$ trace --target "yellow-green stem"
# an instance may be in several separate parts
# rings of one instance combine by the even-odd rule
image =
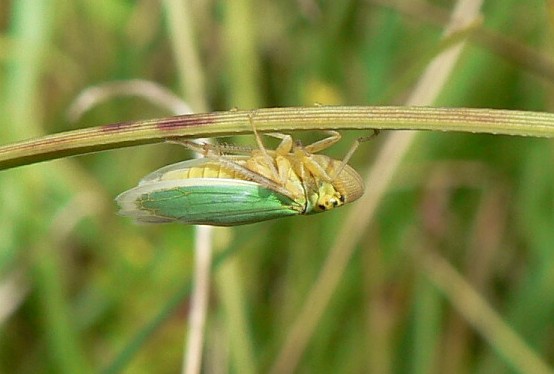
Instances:
[[[368,129],[453,131],[543,137],[554,137],[554,113],[470,108],[448,108],[389,106],[315,106],[309,107],[267,108],[248,111],[233,110],[229,111],[187,115],[142,121],[118,123],[72,131],[51,135],[7,145],[0,147],[0,170],[48,160],[131,146],[161,142],[169,138],[182,137],[196,138],[205,137],[216,137],[252,133],[251,118],[259,132],[279,131]]]

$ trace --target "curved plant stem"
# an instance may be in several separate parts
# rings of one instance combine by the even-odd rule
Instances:
[[[200,138],[252,133],[249,117],[253,119],[259,132],[278,131],[317,130],[376,129],[454,131],[544,137],[554,137],[554,114],[549,113],[471,108],[447,108],[392,106],[315,106],[309,107],[268,108],[249,111],[232,111],[185,115],[151,120],[118,123],[66,132],[14,143],[0,147],[0,170],[54,159],[131,146],[161,142],[169,138],[181,137]]]

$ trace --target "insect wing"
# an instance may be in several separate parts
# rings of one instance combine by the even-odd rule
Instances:
[[[143,180],[139,186],[123,193],[116,198],[121,208],[120,214],[133,217],[139,222],[145,222],[154,223],[176,221],[189,224],[199,224],[221,226],[230,226],[257,222],[287,216],[300,214],[302,207],[290,198],[254,182],[235,179],[201,178],[191,178],[156,182]]]

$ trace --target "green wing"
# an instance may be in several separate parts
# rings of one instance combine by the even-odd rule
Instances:
[[[206,178],[187,179],[145,183],[120,195],[116,199],[121,208],[120,214],[133,217],[140,222],[146,222],[155,223],[177,221],[189,224],[198,224],[220,226],[231,226],[257,222],[282,217],[301,214],[304,208],[301,204],[283,195],[254,182],[232,179]]]

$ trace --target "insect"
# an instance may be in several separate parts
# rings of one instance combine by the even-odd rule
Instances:
[[[333,209],[356,200],[363,194],[363,183],[359,174],[346,163],[361,140],[357,141],[342,162],[316,153],[340,141],[340,133],[329,130],[328,137],[306,146],[294,141],[290,135],[273,133],[268,135],[281,139],[280,143],[275,150],[267,150],[263,144],[261,138],[253,126],[258,148],[252,149],[226,145],[199,144],[189,141],[174,141],[200,153],[205,157],[181,162],[163,167],[143,178],[136,187],[120,194],[116,199],[121,208],[119,214],[135,218],[137,222],[158,223],[177,221],[182,223],[221,226],[231,226],[252,223],[286,216],[313,214]]]

